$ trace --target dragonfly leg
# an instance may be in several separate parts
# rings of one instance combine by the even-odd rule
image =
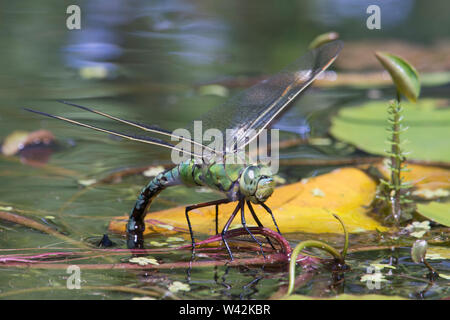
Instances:
[[[255,221],[260,228],[264,227],[262,223],[261,223],[254,210],[252,205],[251,205],[250,201],[247,201],[247,206],[248,206],[251,213]],[[276,250],[270,239],[267,237],[266,236],[267,241],[270,245],[272,248],[272,249]]]
[[[274,216],[271,209],[265,204],[264,203],[260,203],[260,204],[271,216],[278,233],[281,235],[281,233],[277,224]]]
[[[224,227],[221,233],[221,236],[223,241],[225,245],[231,260],[232,261],[234,260],[233,256],[227,241],[225,237],[226,233],[227,232],[230,225],[234,219],[237,213],[243,204],[243,200],[240,200],[238,204],[231,215]]]
[[[246,225],[245,214],[245,209],[244,211],[245,206],[246,205],[242,204],[241,209],[241,222],[243,227],[252,238],[259,246],[262,254],[265,257],[262,246],[262,244],[251,232]]]
[[[218,221],[217,223],[218,213],[218,207],[220,204],[224,204],[230,202],[230,200],[228,199],[219,199],[221,200],[216,200],[188,206],[185,209],[185,214],[187,221],[190,234],[192,242],[192,255],[194,258],[195,252],[195,241],[192,228],[189,217],[189,211],[200,208],[215,205],[216,207],[216,230],[217,232],[217,227]]]

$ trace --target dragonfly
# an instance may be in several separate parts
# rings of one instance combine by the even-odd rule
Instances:
[[[277,232],[281,234],[272,211],[265,203],[275,190],[274,175],[268,165],[253,163],[229,163],[228,158],[241,151],[265,129],[270,128],[274,123],[313,82],[325,70],[335,61],[343,46],[342,41],[336,40],[309,51],[281,71],[243,91],[205,114],[200,120],[205,128],[216,128],[234,138],[222,149],[215,149],[193,139],[177,135],[167,130],[133,121],[123,119],[92,108],[65,101],[60,102],[150,133],[159,137],[135,135],[103,128],[60,116],[25,108],[28,111],[129,140],[167,148],[185,153],[186,150],[166,141],[168,138],[181,140],[194,148],[205,152],[197,152],[187,151],[190,157],[169,169],[156,175],[141,191],[130,213],[126,228],[127,234],[127,245],[131,250],[144,248],[145,217],[153,200],[166,188],[177,185],[209,187],[223,194],[223,198],[217,200],[186,206],[185,214],[192,243],[192,254],[194,255],[196,245],[189,214],[192,210],[215,205],[216,215],[216,231],[218,235],[218,214],[220,205],[231,202],[238,202],[219,234],[231,260],[234,258],[227,240],[227,233],[232,222],[240,211],[242,226],[252,239],[259,244],[262,252],[261,242],[255,237],[247,226],[245,218],[245,207],[246,205],[259,228],[263,227],[252,205],[260,205],[271,217]],[[268,238],[269,244],[273,247]]]

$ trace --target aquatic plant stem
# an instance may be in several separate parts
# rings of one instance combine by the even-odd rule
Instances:
[[[297,257],[302,250],[308,247],[313,247],[321,249],[329,253],[337,260],[342,262],[344,261],[342,255],[335,249],[329,245],[323,242],[315,240],[308,240],[301,242],[296,246],[292,252],[291,257],[289,268],[289,283],[287,295],[289,295],[293,293],[295,282],[295,270]]]
[[[44,225],[31,219],[15,214],[3,211],[0,211],[0,220],[3,220],[19,224],[42,232],[46,233],[59,239],[65,242],[70,243],[82,249],[92,249],[91,247],[80,241],[71,238],[50,227]],[[106,256],[99,256],[104,259],[108,262],[112,262],[111,258]]]
[[[398,89],[396,93],[397,97],[397,103],[392,106],[392,113],[393,117],[392,122],[391,161],[391,180],[393,185],[393,189],[390,196],[392,213],[394,219],[398,222],[400,218],[401,214],[400,197],[401,184],[401,180],[400,175],[402,162],[400,146],[400,124],[399,126],[400,118],[400,105],[401,97]]]
[[[343,228],[345,241],[344,242],[344,247],[341,253],[331,246],[323,242],[315,240],[309,240],[301,242],[296,246],[292,252],[290,261],[289,270],[289,282],[287,295],[292,294],[295,286],[295,270],[297,257],[301,251],[307,247],[315,247],[323,250],[331,254],[339,263],[344,264],[349,244],[349,238],[347,230],[341,218],[338,215],[334,214],[333,215],[341,224]]]
[[[22,225],[42,232],[46,233],[66,242],[71,243],[81,248],[89,249],[89,247],[83,243],[70,238],[59,232],[49,227],[28,218],[8,212],[0,211],[0,219],[3,220],[8,221]]]
[[[349,235],[344,223],[343,222],[343,221],[338,215],[334,214],[333,215],[340,223],[343,229],[344,233],[344,246],[342,252],[341,250],[341,254],[344,261],[348,250],[349,244]]]

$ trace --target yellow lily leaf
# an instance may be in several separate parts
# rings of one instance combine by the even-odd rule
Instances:
[[[376,183],[361,170],[353,168],[343,168],[314,178],[277,188],[273,194],[266,203],[272,210],[281,231],[285,233],[297,232],[320,233],[342,233],[342,227],[331,214],[334,213],[339,215],[344,222],[349,232],[354,233],[369,230],[376,230],[385,231],[386,229],[373,219],[366,215],[368,206],[373,199],[376,191]],[[188,232],[184,206],[150,213],[146,216],[146,227],[145,234],[154,233],[172,234],[179,232]],[[215,234],[215,206],[190,211],[190,220],[195,233]],[[223,227],[237,203],[230,203],[219,206],[219,230]],[[271,217],[261,206],[253,205],[255,211],[264,226],[274,229]],[[112,220],[109,227],[112,232],[124,233],[128,217],[117,217]],[[247,209],[246,214],[248,225],[256,225]],[[236,217],[235,221],[230,228],[241,223],[240,217]],[[314,190],[320,189],[323,196],[317,196]]]
[[[418,165],[411,164],[407,164],[408,171],[401,172],[401,176],[405,182],[409,182],[413,184],[415,188],[414,195],[420,196],[426,198],[428,193],[432,191],[440,191],[433,193],[437,196],[441,195],[444,196],[446,195],[445,191],[450,190],[450,170],[445,169],[438,167]],[[387,168],[386,163],[378,165],[378,169],[382,172],[386,179],[390,179],[389,169]]]

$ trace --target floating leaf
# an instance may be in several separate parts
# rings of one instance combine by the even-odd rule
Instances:
[[[5,138],[1,150],[4,155],[8,156],[15,155],[25,147],[29,145],[42,143],[47,145],[53,142],[55,139],[54,135],[48,130],[38,130],[33,132],[19,131],[15,131]]]
[[[408,163],[407,165],[408,171],[401,171],[401,178],[405,181],[413,184],[415,190],[412,195],[427,199],[437,197],[447,197],[450,189],[450,170],[444,169],[439,167],[418,165]],[[390,172],[387,164],[384,161],[383,164],[375,165],[383,175],[385,179],[390,179]]]
[[[450,161],[450,149],[448,146],[448,137],[449,133],[448,126],[450,122],[450,109],[447,101],[445,107],[439,106],[442,100],[430,99],[421,99],[417,104],[407,103],[402,103],[404,119],[402,123],[409,129],[402,133],[402,140],[409,142],[402,147],[406,152],[410,152],[407,158],[424,160],[429,161]],[[337,138],[346,142],[353,144],[362,150],[375,154],[387,156],[386,150],[390,149],[386,143],[389,137],[389,133],[386,129],[387,125],[387,108],[389,104],[387,101],[375,101],[364,104],[360,107],[350,107],[342,108],[332,120],[332,125],[330,129],[331,134]]]
[[[414,67],[410,64],[400,57],[388,53],[382,52],[376,52],[376,57],[392,77],[393,81],[396,86],[398,91],[405,96],[412,102],[416,102],[420,93],[420,83],[418,74]]]
[[[412,223],[405,227],[405,230],[409,232],[411,236],[413,236],[417,238],[421,238],[430,228],[429,221],[418,222],[416,221]]]
[[[423,231],[419,231],[411,232],[410,235],[416,238],[422,238],[425,233],[427,232],[425,231],[421,230]]]
[[[190,291],[190,286],[179,281],[174,281],[168,288],[170,292],[175,293],[179,291]]]
[[[24,143],[26,140],[29,133],[25,131],[15,131],[6,137],[2,146],[2,153],[7,156],[10,156],[15,154],[21,149],[24,147]]]
[[[385,268],[394,269],[396,269],[396,267],[392,265],[386,264],[376,263],[372,263],[374,264],[369,264],[373,267],[379,270],[381,270]]]
[[[434,199],[442,197],[446,197],[450,195],[450,191],[439,188],[440,189],[433,190],[427,189],[417,190],[412,193],[415,196],[424,197],[422,198],[429,199]]]
[[[221,85],[212,84],[210,85],[206,85],[199,87],[199,89],[198,90],[200,95],[213,95],[223,97],[227,97],[229,94],[229,92],[227,88]]]
[[[429,260],[439,260],[450,259],[450,248],[444,247],[439,247],[435,246],[433,247],[429,247],[428,251],[427,249],[426,259]]]
[[[168,244],[165,242],[160,242],[154,241],[150,241],[150,245],[154,247],[160,247],[165,246]]]
[[[85,79],[103,79],[107,77],[108,77],[108,73],[109,73],[107,68],[101,65],[97,65],[93,66],[89,66],[85,67],[79,69],[79,73],[82,78]]]
[[[314,49],[319,47],[328,42],[336,40],[339,38],[339,34],[336,32],[328,32],[330,33],[325,33],[318,36],[312,41],[311,42],[309,46],[309,49]]]
[[[361,277],[360,281],[363,282],[386,282],[388,281],[385,277],[381,272],[377,272],[369,274],[365,274]]]
[[[450,274],[447,274],[439,273],[439,277],[444,278],[442,279],[450,280]]]
[[[139,257],[134,257],[129,260],[129,262],[138,264],[142,266],[144,266],[150,264],[155,265],[159,265],[159,264],[156,259],[149,257],[151,258]]]
[[[426,204],[417,204],[417,211],[423,216],[445,226],[450,227],[450,202],[443,203],[437,202],[431,202]]]
[[[86,179],[82,180],[78,180],[78,183],[83,186],[89,186],[94,184],[98,181],[95,179]]]
[[[178,237],[169,237],[165,240],[168,242],[181,242],[185,241],[185,239]]]
[[[349,232],[353,233],[377,229],[381,231],[387,230],[371,217],[367,216],[368,206],[373,200],[376,190],[376,183],[361,170],[353,168],[344,168],[300,182],[276,188],[273,194],[266,203],[272,210],[282,233],[283,232],[335,233],[342,234],[342,226],[333,218],[332,213],[338,214],[342,219]],[[171,209],[149,213],[146,218],[146,227],[145,234],[156,233],[173,234],[177,232],[188,233],[184,207],[177,207]],[[194,232],[209,234],[215,234],[215,206],[191,210],[190,219]],[[237,203],[231,203],[219,206],[219,227],[223,227]],[[274,228],[272,218],[261,206],[255,205],[254,210],[265,227]],[[112,232],[125,233],[125,226],[129,217],[117,217],[112,220],[109,227]],[[319,188],[326,196],[322,197],[314,196],[312,190]],[[248,225],[256,225],[251,216],[247,220]],[[160,225],[172,226],[171,230],[159,227]],[[240,225],[240,219],[236,219],[232,225]]]

